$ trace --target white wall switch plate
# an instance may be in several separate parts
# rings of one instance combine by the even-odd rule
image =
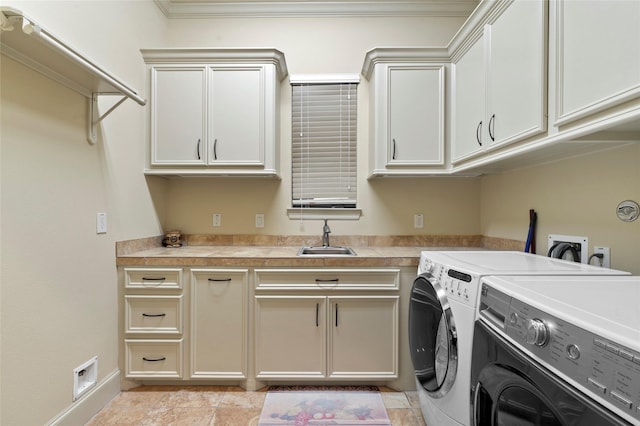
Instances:
[[[255,227],[258,228],[264,228],[264,223],[265,225],[264,218],[264,214],[256,214],[255,217]]]
[[[96,216],[96,233],[99,234],[103,234],[107,233],[107,213],[102,212],[98,212]]]
[[[415,214],[414,217],[414,228],[418,229],[422,229],[424,226],[424,221],[423,214]]]
[[[213,216],[213,227],[221,227],[221,214],[219,213],[214,213]]]

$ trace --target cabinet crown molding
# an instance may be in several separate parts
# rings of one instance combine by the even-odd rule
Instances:
[[[368,81],[374,70],[375,65],[381,63],[440,63],[449,61],[448,49],[445,47],[380,47],[369,50],[366,54],[362,68],[361,73]]]
[[[179,63],[195,63],[218,64],[240,64],[245,63],[254,64],[258,64],[262,63],[275,65],[279,80],[282,80],[288,76],[288,71],[285,59],[284,53],[277,49],[273,48],[156,48],[140,49],[146,64]]]

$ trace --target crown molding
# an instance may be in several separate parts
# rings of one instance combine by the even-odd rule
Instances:
[[[153,0],[156,4],[168,18],[207,18],[282,17],[342,17],[346,16],[369,17],[426,17],[430,16],[447,17],[468,17],[478,4],[477,0],[406,0],[382,1],[378,0],[358,1],[259,1],[177,0]]]
[[[235,64],[244,63],[256,64],[257,63],[274,64],[279,78],[282,81],[288,74],[284,53],[277,49],[273,48],[158,48],[154,49],[140,49],[146,64],[163,63],[231,63]]]

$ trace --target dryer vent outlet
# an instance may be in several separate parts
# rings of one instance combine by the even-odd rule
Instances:
[[[74,369],[73,373],[74,377],[73,397],[73,401],[75,401],[97,384],[98,364],[97,355],[80,366]]]
[[[548,241],[548,254],[550,257],[563,258],[561,259],[576,261],[582,263],[588,263],[589,250],[588,243],[588,237],[553,234],[549,234]]]

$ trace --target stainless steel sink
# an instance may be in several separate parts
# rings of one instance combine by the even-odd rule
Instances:
[[[322,246],[312,246],[310,247],[303,247],[298,251],[298,256],[357,256],[354,250],[348,247]]]

